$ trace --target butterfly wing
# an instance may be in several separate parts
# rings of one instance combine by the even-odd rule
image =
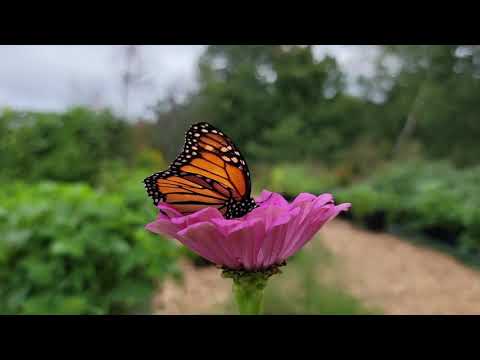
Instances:
[[[180,177],[175,175],[156,179],[156,186],[161,194],[163,201],[174,206],[180,212],[184,214],[192,213],[201,209],[207,206],[217,208],[225,215],[230,197],[230,193],[220,186],[215,182],[208,182],[203,179],[190,175]]]
[[[180,162],[184,161],[186,156],[187,164],[179,166],[179,170],[212,178],[232,190],[232,194],[235,200],[239,201],[250,196],[251,188],[250,173],[247,164],[242,155],[231,139],[218,129],[207,123],[202,123],[194,124],[187,133],[185,156]]]
[[[250,199],[251,188],[250,173],[246,162],[238,149],[230,139],[218,129],[207,123],[201,122],[191,126],[186,134],[184,148],[166,171],[154,174],[144,180],[148,193],[153,199],[155,204],[162,200],[172,205],[183,214],[194,212],[206,206],[217,207],[224,215],[228,210],[229,206]]]

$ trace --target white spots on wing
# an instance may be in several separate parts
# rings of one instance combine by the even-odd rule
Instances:
[[[222,156],[222,159],[227,162],[230,162],[232,160],[230,158],[226,156]]]
[[[232,149],[232,147],[230,145],[226,148],[231,151]]]
[[[212,130],[212,134],[213,133],[217,134],[217,130],[213,129],[215,130]]]
[[[204,129],[200,130],[204,133],[208,133],[208,130]]]
[[[197,155],[197,152],[193,151],[195,152],[192,152],[192,155],[195,155],[193,156]]]
[[[213,151],[214,148],[212,146],[208,145],[207,146],[206,144],[205,149],[209,151]]]
[[[197,151],[198,149],[198,147],[194,146],[192,146],[192,150],[193,150]]]
[[[244,165],[245,165],[245,161],[244,160],[240,160],[241,164]]]
[[[232,160],[234,163],[238,163],[238,159],[235,157],[233,157]]]
[[[226,152],[229,150],[225,147],[222,147],[221,150],[222,152]]]
[[[240,153],[237,151],[233,152],[238,156],[240,156]]]
[[[189,159],[191,158],[191,155],[187,155],[186,158]]]
[[[200,133],[195,133],[194,136],[196,137],[200,137],[201,136]]]

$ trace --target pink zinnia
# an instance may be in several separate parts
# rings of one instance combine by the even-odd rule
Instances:
[[[231,270],[261,271],[281,264],[298,251],[320,230],[322,226],[335,217],[342,211],[349,209],[350,203],[335,205],[331,194],[323,194],[318,197],[307,193],[302,193],[296,197],[292,203],[288,203],[281,195],[264,190],[256,200],[259,206],[241,218],[228,220],[215,208],[209,207],[189,215],[182,215],[170,205],[161,202],[158,206],[161,211],[155,221],[145,227],[155,233],[167,235],[178,240],[193,251],[215,264]]]

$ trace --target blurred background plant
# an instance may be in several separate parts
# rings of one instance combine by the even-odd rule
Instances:
[[[130,115],[128,110],[136,91],[147,83],[148,78],[134,60],[142,48],[129,52],[128,65],[122,73],[121,93],[125,103],[121,112],[113,108],[79,104],[64,111],[44,111],[5,107],[0,110],[0,313],[124,313],[147,311],[152,290],[166,278],[180,276],[178,259],[185,256],[202,266],[207,264],[173,243],[147,233],[142,227],[155,216],[155,210],[143,190],[143,178],[166,167],[181,147],[185,130],[193,121],[207,121],[220,127],[235,140],[249,162],[255,193],[267,188],[292,198],[300,192],[333,193],[338,201],[353,202],[352,212],[344,215],[359,225],[375,231],[387,231],[420,237],[469,259],[480,259],[480,151],[479,140],[480,47],[471,45],[370,46],[369,72],[348,73],[335,54],[325,55],[320,45],[299,46],[271,45],[212,45],[204,47],[196,65],[196,87],[179,96],[176,89],[159,94],[148,108],[149,116]],[[363,311],[341,294],[315,286],[307,266],[299,265],[294,272],[306,282],[305,289],[332,294],[332,298],[357,312]],[[317,306],[299,298],[290,304],[269,304],[272,312],[315,313]],[[349,47],[354,63],[361,63],[362,47]],[[328,302],[318,307],[329,308]]]

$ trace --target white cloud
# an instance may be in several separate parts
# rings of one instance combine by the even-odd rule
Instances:
[[[122,52],[119,46],[103,45],[71,45],[19,46],[0,46],[0,107],[9,106],[14,108],[44,110],[62,110],[73,104],[98,101],[98,105],[110,106],[119,111],[123,110],[121,91]],[[186,46],[142,46],[141,52],[144,62],[144,69],[153,84],[148,89],[133,91],[131,98],[131,114],[136,115],[144,114],[147,106],[163,95],[173,85],[186,91],[195,85],[195,64],[204,46]]]

